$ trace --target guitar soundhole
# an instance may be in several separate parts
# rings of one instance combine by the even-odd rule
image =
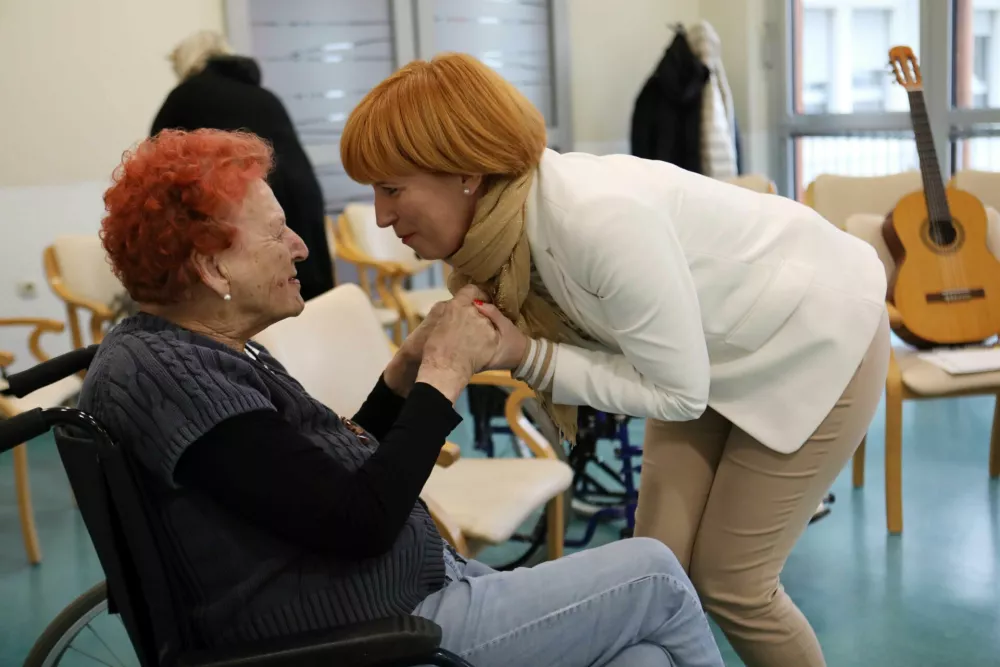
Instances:
[[[923,225],[922,234],[924,242],[936,252],[944,254],[949,254],[958,250],[962,245],[964,238],[963,230],[956,220],[933,221],[929,220]]]

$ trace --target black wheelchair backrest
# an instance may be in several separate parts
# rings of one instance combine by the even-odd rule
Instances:
[[[190,629],[178,627],[177,618],[186,618],[179,611],[162,555],[171,551],[159,547],[155,531],[160,524],[141,485],[141,473],[126,450],[118,445],[94,417],[80,410],[59,407],[49,409],[35,408],[4,422],[0,431],[0,452],[53,429],[58,450],[82,516],[106,576],[110,610],[119,613],[143,667],[173,667],[181,651],[194,647]],[[68,353],[11,376],[0,390],[3,395],[21,397],[88,368],[99,347],[95,345]]]
[[[104,433],[93,434],[76,427],[59,427],[54,430],[57,446],[84,520],[105,573],[109,592],[109,603],[120,615],[143,667],[173,666],[179,653],[190,646],[190,638],[176,625],[176,619],[181,618],[164,563],[152,527],[159,523],[150,513],[150,506],[138,484],[138,473],[128,454]]]

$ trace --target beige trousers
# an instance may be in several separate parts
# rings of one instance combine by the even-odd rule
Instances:
[[[860,443],[877,408],[885,383],[890,349],[889,326],[885,318],[863,360],[837,404],[804,445],[793,454],[781,454],[767,448],[710,408],[698,421],[672,422],[647,421],[635,535],[658,538],[671,548],[687,570],[705,606],[748,667],[822,667],[825,663],[818,640],[807,620],[785,592],[778,578],[793,546],[804,531],[814,511]]]

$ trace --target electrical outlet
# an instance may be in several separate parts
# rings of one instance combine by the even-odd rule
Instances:
[[[21,281],[16,284],[16,294],[22,299],[29,300],[37,297],[37,286],[35,282],[31,281]]]

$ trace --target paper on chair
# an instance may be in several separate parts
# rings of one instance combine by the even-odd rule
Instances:
[[[959,375],[1000,371],[1000,347],[972,347],[958,349],[936,350],[920,353],[919,357],[923,360],[935,365],[952,375]]]

